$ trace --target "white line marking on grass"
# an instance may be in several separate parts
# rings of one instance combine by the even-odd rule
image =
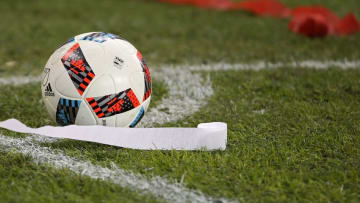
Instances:
[[[39,82],[41,79],[41,77],[39,76],[16,76],[14,77],[5,77],[1,78],[0,76],[0,85],[10,85],[17,86],[31,83],[35,82]]]
[[[327,69],[333,67],[337,67],[343,69],[349,69],[360,68],[360,61],[346,61],[348,60],[340,61],[329,61],[325,62],[312,60],[308,60],[306,61],[294,62],[290,65],[293,67],[313,68],[320,69]]]
[[[215,202],[217,201],[228,202],[232,201],[225,199],[216,199],[205,195],[198,191],[191,190],[186,188],[181,183],[172,183],[158,176],[150,179],[142,175],[133,173],[128,171],[117,168],[114,163],[114,169],[105,168],[100,166],[94,165],[89,162],[75,159],[65,155],[59,150],[54,150],[50,148],[40,146],[29,139],[13,138],[0,135],[0,149],[2,148],[6,151],[15,151],[32,157],[33,161],[37,163],[42,163],[49,164],[58,169],[66,168],[76,173],[76,174],[85,175],[95,179],[99,179],[111,182],[130,189],[133,190],[144,193],[150,193],[156,197],[163,199],[170,202]]]
[[[256,70],[269,69],[286,67],[293,68],[306,68],[323,69],[327,69],[333,67],[344,69],[349,69],[360,68],[360,61],[346,61],[348,60],[340,61],[326,61],[304,60],[306,61],[292,62],[283,62],[275,63],[262,61],[254,63],[241,63],[233,64],[221,63],[206,65],[190,65],[186,66],[186,65],[177,66],[176,68],[186,68],[192,71],[216,71],[237,70]]]
[[[179,120],[198,111],[200,108],[206,104],[206,98],[214,94],[209,76],[206,80],[198,73],[193,73],[184,67],[182,68],[172,68],[163,68],[158,71],[153,71],[152,74],[155,79],[163,80],[168,88],[168,97],[163,98],[160,104],[154,108],[152,108],[147,112],[138,127],[150,127],[156,124],[162,124]]]

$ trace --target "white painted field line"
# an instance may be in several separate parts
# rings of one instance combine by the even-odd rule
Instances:
[[[181,68],[176,67],[174,68],[164,67],[158,71],[154,71],[150,74],[156,79],[161,80],[167,85],[168,91],[168,97],[163,98],[158,106],[149,110],[139,124],[139,127],[150,127],[156,124],[162,124],[183,119],[186,116],[191,115],[199,110],[202,106],[206,105],[206,98],[210,97],[213,93],[212,85],[210,79],[210,78],[205,79],[198,73],[193,73],[185,67]]]
[[[40,81],[41,79],[41,77],[39,76],[17,76],[13,77],[0,77],[0,85],[10,85],[17,86],[31,83]]]
[[[78,174],[85,175],[95,179],[99,179],[111,182],[138,192],[145,193],[149,193],[157,197],[170,202],[214,202],[218,201],[227,202],[232,202],[226,199],[216,199],[205,195],[198,191],[191,190],[186,188],[181,183],[172,183],[158,176],[150,179],[142,175],[137,174],[114,167],[114,169],[105,168],[100,166],[94,165],[89,162],[75,159],[61,153],[61,151],[55,151],[47,147],[42,147],[35,143],[31,139],[11,138],[6,136],[0,135],[0,149],[7,151],[15,151],[32,157],[33,161],[37,163],[42,163],[49,164],[58,169],[66,168]]]
[[[237,63],[235,64],[221,63],[205,65],[188,65],[174,66],[177,68],[185,68],[192,71],[216,71],[237,70],[256,70],[269,69],[286,67],[293,68],[306,68],[323,69],[327,69],[333,67],[344,69],[360,68],[360,61],[349,61],[345,60],[341,61],[326,61],[304,60],[306,61],[283,62],[275,63],[262,61],[253,63]]]

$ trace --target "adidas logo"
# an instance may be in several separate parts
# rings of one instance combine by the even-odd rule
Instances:
[[[54,92],[52,90],[50,83],[46,86],[45,90],[44,94],[46,95],[44,96],[55,96]]]

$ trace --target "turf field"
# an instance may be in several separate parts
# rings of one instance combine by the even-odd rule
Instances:
[[[103,31],[118,34],[133,43],[143,54],[154,76],[153,93],[150,109],[157,109],[174,118],[171,122],[142,123],[148,126],[159,126],[193,127],[202,122],[222,121],[229,125],[227,151],[204,152],[164,151],[144,151],[124,149],[91,143],[67,140],[41,140],[28,142],[31,136],[0,130],[0,201],[6,202],[159,202],[181,200],[191,201],[280,202],[360,202],[360,35],[314,39],[302,37],[287,30],[287,21],[282,19],[258,18],[244,12],[223,12],[183,6],[176,6],[143,0],[103,1],[37,1],[1,0],[0,5],[0,45],[0,82],[12,77],[36,78],[52,52],[71,36],[90,31]],[[40,83],[35,79],[23,85],[16,85],[6,81],[0,88],[0,120],[16,118],[30,126],[55,125],[48,117],[41,100]],[[360,17],[360,5],[357,0],[337,1],[304,0],[300,1],[281,0],[289,6],[313,4],[323,4],[341,16],[353,10]],[[100,167],[113,171],[125,171],[128,175],[119,177],[125,178],[135,174],[133,183],[123,183],[119,180],[72,168],[65,160],[77,160],[88,163],[89,169]],[[183,112],[171,114],[173,107],[163,103],[168,98],[181,101],[182,96],[200,104]],[[188,95],[175,95],[164,75],[173,80],[184,78],[191,90]],[[159,177],[164,188],[171,188],[161,193],[155,189],[146,189],[146,180],[151,181]],[[202,90],[190,81],[195,77],[202,84],[210,88]],[[16,148],[9,142],[22,144],[23,149]],[[46,160],[45,156],[52,156],[60,159]],[[162,73],[173,69],[173,76]],[[271,64],[279,64],[273,69]]]

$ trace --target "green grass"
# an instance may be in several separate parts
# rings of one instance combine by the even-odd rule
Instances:
[[[239,11],[233,12],[225,12],[194,8],[189,6],[177,6],[149,1],[132,0],[114,1],[90,1],[68,0],[60,1],[34,0],[30,1],[14,0],[2,0],[0,4],[0,27],[2,31],[0,37],[0,71],[0,75],[27,74],[39,74],[47,59],[55,49],[69,38],[78,34],[91,31],[102,31],[116,33],[127,39],[141,50],[149,63],[150,67],[161,64],[188,63],[201,63],[224,62],[232,63],[258,60],[279,61],[310,59],[324,60],[329,59],[358,59],[360,55],[358,48],[360,44],[360,34],[344,37],[330,37],[323,39],[309,39],[290,32],[287,28],[288,20],[280,19],[255,17],[248,13]],[[357,0],[348,0],[344,1],[334,0],[324,2],[319,0],[295,1],[285,0],[284,2],[290,6],[309,4],[313,3],[328,6],[340,15],[352,11],[358,14],[360,10],[360,5]],[[15,61],[17,66],[5,66],[7,61]]]
[[[61,170],[55,170],[47,166],[34,164],[30,158],[22,155],[11,153],[6,153],[0,152],[0,192],[1,202],[35,202],[33,203],[46,202],[159,202],[150,196],[140,195],[127,189],[102,181],[92,179],[86,176],[73,175],[69,170],[65,169]]]
[[[185,175],[184,183],[190,188],[195,188],[215,197],[225,197],[238,200],[251,201],[359,201],[360,177],[360,126],[360,112],[358,107],[360,103],[360,70],[351,70],[345,71],[337,69],[324,70],[284,69],[275,70],[251,71],[231,71],[211,73],[215,95],[209,100],[209,104],[199,112],[177,123],[170,123],[163,126],[194,126],[200,122],[221,121],[229,123],[229,138],[226,151],[220,152],[143,151],[124,149],[96,144],[67,140],[42,145],[62,150],[68,155],[81,158],[108,167],[112,161],[120,167],[150,176],[157,175],[180,181],[181,177]],[[37,126],[45,123],[46,115],[33,112],[29,115],[40,115],[37,121],[28,115],[21,118],[28,124]],[[12,88],[10,91],[27,95],[32,94],[33,86],[28,88]],[[29,102],[28,106],[36,106],[41,95],[37,93],[34,100]],[[21,115],[25,107],[14,107],[13,115]],[[8,105],[4,100],[0,99],[1,105]],[[10,96],[9,101],[15,101]],[[263,109],[263,114],[259,113]]]
[[[213,83],[214,95],[200,111],[178,122],[164,124],[163,126],[193,127],[202,122],[221,121],[227,123],[229,128],[227,150],[210,152],[156,151],[143,151],[124,149],[91,143],[66,140],[42,145],[62,150],[70,156],[84,159],[103,166],[109,166],[112,161],[121,168],[150,176],[159,175],[170,180],[179,180],[184,176],[184,184],[191,189],[196,189],[215,197],[220,197],[249,202],[360,202],[360,196],[360,69],[342,71],[334,68],[328,70],[294,69],[285,67],[281,69],[254,71],[225,71],[208,73]],[[269,61],[334,60],[341,59],[360,60],[360,35],[319,39],[309,39],[287,31],[287,20],[255,17],[245,12],[222,12],[183,6],[178,7],[151,1],[130,0],[118,1],[54,1],[36,0],[32,1],[4,0],[0,2],[0,28],[4,28],[0,36],[0,77],[16,75],[39,75],[50,53],[68,38],[77,34],[90,31],[104,31],[119,34],[130,41],[143,52],[151,68],[164,64],[197,64],[221,62],[240,63],[261,60]],[[0,199],[5,202],[100,202],[120,202],[156,201],[149,195],[140,195],[110,183],[76,175],[66,170],[56,170],[49,166],[33,164],[29,157],[13,153],[0,152]],[[31,84],[18,87],[2,86],[0,90],[0,121],[14,117],[33,127],[53,124],[49,119],[42,103],[39,84]],[[353,11],[359,14],[360,6],[357,0],[338,1],[334,0],[324,2],[319,0],[284,1],[288,6],[323,3],[340,15]],[[168,95],[163,83],[155,81],[150,109],[158,104],[160,100]],[[23,135],[0,130],[5,135],[18,137]],[[15,64],[7,63],[15,60]]]
[[[184,173],[187,187],[199,189],[211,195],[249,201],[359,201],[360,177],[360,126],[360,112],[358,107],[360,103],[360,95],[359,70],[345,71],[334,69],[327,71],[320,71],[300,69],[264,70],[263,71],[219,72],[211,74],[216,94],[201,111],[181,122],[168,124],[164,126],[194,126],[200,122],[219,121],[227,122],[229,129],[229,138],[226,152],[184,152],[138,151],[72,141],[67,140],[45,145],[64,150],[69,155],[88,159],[97,164],[107,165],[114,162],[123,168],[150,175],[155,174],[179,180]],[[264,114],[259,114],[258,110],[264,110]],[[234,86],[234,80],[238,85]]]

